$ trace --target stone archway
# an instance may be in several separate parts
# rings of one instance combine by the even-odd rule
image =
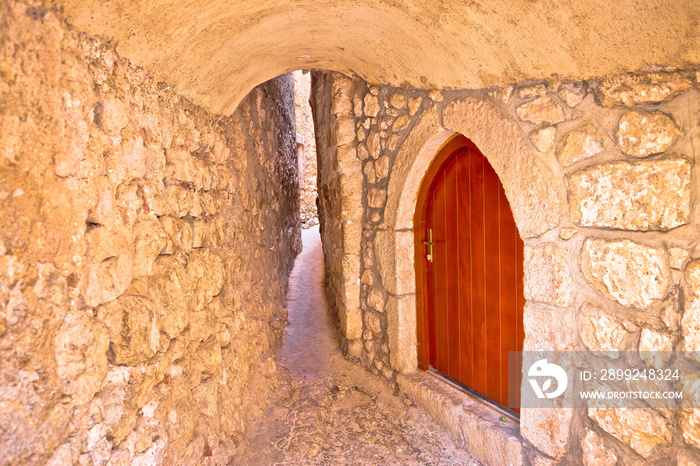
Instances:
[[[398,153],[392,178],[389,183],[387,205],[387,227],[393,237],[393,257],[378,258],[384,263],[393,264],[383,278],[397,294],[389,299],[388,308],[389,339],[393,366],[400,372],[408,373],[416,370],[415,274],[413,264],[414,243],[412,229],[417,197],[425,172],[442,145],[456,134],[465,135],[481,149],[498,174],[503,184],[520,233],[525,240],[539,236],[557,226],[565,203],[565,188],[552,171],[531,149],[519,127],[504,113],[487,103],[472,98],[453,102],[442,111],[442,124],[439,123],[437,111],[427,113]]]

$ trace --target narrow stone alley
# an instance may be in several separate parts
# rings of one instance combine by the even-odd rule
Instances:
[[[323,258],[318,226],[303,231],[303,252],[297,257],[290,281],[288,300],[289,325],[277,358],[284,381],[260,420],[250,429],[248,437],[242,443],[231,465],[314,464],[446,464],[477,465],[481,463],[457,446],[450,436],[424,413],[403,397],[395,396],[387,383],[342,357],[335,342],[323,291]]]

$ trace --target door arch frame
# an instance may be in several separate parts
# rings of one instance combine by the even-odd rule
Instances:
[[[398,151],[389,181],[385,217],[385,228],[376,235],[377,264],[381,271],[384,287],[388,293],[387,318],[391,367],[401,375],[418,371],[417,309],[416,282],[415,239],[413,230],[418,196],[429,169],[442,149],[459,134],[468,139],[486,157],[501,181],[519,233],[526,245],[537,242],[537,238],[560,225],[567,209],[566,191],[563,180],[541,156],[536,155],[529,139],[510,115],[489,102],[467,97],[453,102],[443,108],[426,112]]]
[[[426,269],[427,264],[424,258],[425,248],[421,247],[423,240],[422,236],[427,219],[428,204],[427,200],[437,181],[437,176],[453,158],[456,152],[464,148],[478,149],[474,143],[461,134],[455,133],[442,146],[426,171],[417,196],[415,214],[413,220],[413,229],[415,249],[414,262],[416,274],[416,315],[417,363],[419,369],[425,370],[429,369],[430,353],[428,342],[428,325],[426,295],[428,275]]]
[[[377,267],[388,295],[386,307],[387,329],[391,367],[395,370],[398,387],[414,401],[432,413],[435,418],[474,451],[482,450],[484,462],[496,464],[526,464],[528,444],[524,437],[544,451],[558,452],[557,446],[547,443],[551,433],[546,428],[554,422],[563,437],[568,439],[571,423],[571,410],[561,409],[544,412],[522,408],[520,424],[502,422],[496,412],[480,402],[467,398],[460,392],[418,368],[417,316],[414,220],[420,190],[429,168],[442,148],[460,133],[472,142],[487,159],[501,181],[519,233],[526,247],[545,241],[546,234],[567,223],[568,205],[564,180],[550,159],[537,154],[528,137],[511,115],[490,101],[467,97],[434,106],[423,114],[397,152],[387,190],[384,225],[377,233],[374,241]],[[535,306],[529,315],[527,304],[523,319],[547,319],[547,313],[540,313]],[[527,333],[522,350],[534,349],[540,342],[528,339]],[[529,280],[527,267],[524,272],[524,281]]]

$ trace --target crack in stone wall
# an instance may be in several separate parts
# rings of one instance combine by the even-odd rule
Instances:
[[[265,395],[278,383],[273,352],[286,322],[285,301],[287,277],[300,246],[292,81],[288,74],[255,88],[231,117],[216,116],[196,107],[118,55],[111,44],[73,31],[52,11],[35,2],[3,2],[0,9],[0,233],[0,464],[224,464],[231,458],[248,420],[265,410]]]
[[[569,83],[552,80],[491,89],[429,91],[373,85],[335,73],[315,74],[317,99],[328,99],[327,109],[340,108],[353,115],[354,135],[342,135],[356,144],[356,158],[362,165],[362,174],[342,182],[362,193],[362,234],[354,237],[361,250],[359,299],[362,312],[362,345],[359,357],[364,367],[394,383],[397,374],[417,369],[399,365],[396,351],[408,351],[404,345],[391,345],[406,312],[415,312],[412,232],[397,221],[397,199],[417,194],[418,186],[393,183],[392,178],[403,179],[429,139],[445,129],[463,133],[480,147],[500,176],[525,243],[526,332],[525,349],[698,350],[697,282],[694,278],[700,256],[696,150],[700,134],[700,73],[691,70],[654,72]],[[586,464],[613,464],[617,461],[662,461],[669,458],[683,458],[687,465],[700,459],[697,409],[670,413],[649,409],[623,411],[593,410],[587,414],[524,409],[521,416],[521,432],[533,464],[552,464],[582,461]],[[340,238],[327,229],[323,241],[334,243]],[[344,82],[345,92],[329,92],[335,82]],[[334,278],[346,281],[356,275]]]

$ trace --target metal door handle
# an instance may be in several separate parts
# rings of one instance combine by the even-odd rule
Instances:
[[[423,245],[424,243],[427,247],[427,251],[426,256],[427,261],[431,263],[433,262],[433,246],[437,243],[433,242],[432,233],[432,229],[427,229],[427,241],[423,241]]]

